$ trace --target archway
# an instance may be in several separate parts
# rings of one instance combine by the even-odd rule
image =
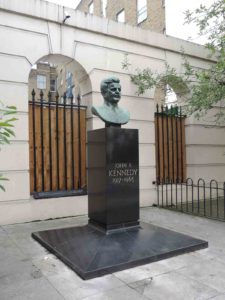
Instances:
[[[185,101],[185,96],[188,94],[189,90],[185,82],[180,78],[174,75],[170,75],[170,76],[163,78],[156,87],[154,97],[155,103],[159,105],[160,106],[162,105],[169,108],[172,106],[183,106]]]
[[[29,127],[30,171],[30,190],[35,198],[44,198],[77,195],[86,194],[86,111],[88,103],[88,96],[91,90],[91,83],[88,75],[84,68],[75,60],[62,55],[52,54],[43,57],[37,61],[30,71],[29,80]]]

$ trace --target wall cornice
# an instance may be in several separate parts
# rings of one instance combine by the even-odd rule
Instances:
[[[80,11],[65,7],[41,0],[23,0],[21,6],[21,0],[0,0],[0,11],[3,10],[12,13],[56,23],[62,26],[65,26],[77,28],[88,31],[131,42],[160,49],[166,51],[178,53],[184,53],[189,56],[198,58],[209,61],[216,61],[216,58],[209,58],[209,51],[203,46],[176,38],[142,29],[138,27],[120,23],[81,12]],[[61,24],[64,17],[64,13],[65,9],[69,13],[71,17],[67,20],[65,24]]]

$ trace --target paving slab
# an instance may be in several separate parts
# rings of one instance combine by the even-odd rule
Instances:
[[[212,298],[209,299],[216,300],[224,300],[225,298],[225,294],[221,294],[216,296]]]
[[[218,246],[216,246],[211,242],[210,241],[211,246],[205,251],[199,250],[196,254],[197,256],[197,254],[201,256],[201,258],[206,257],[209,259],[211,259],[223,262],[224,264],[225,262],[225,249],[222,248]],[[205,250],[204,248],[203,250]]]
[[[3,228],[0,227],[0,242],[4,240],[6,238],[7,234],[3,229]]]
[[[225,264],[221,262],[216,261],[218,260],[210,259],[212,260],[208,260],[203,263],[201,261],[199,262],[184,268],[180,269],[178,272],[183,275],[194,280],[196,280],[218,290],[218,291],[223,292],[225,293]]]
[[[191,265],[198,263],[205,263],[211,258],[206,255],[200,255],[197,253],[201,250],[178,256],[168,259],[163,260],[159,262],[159,263],[170,271],[174,270],[178,270]]]
[[[12,236],[19,234],[25,234],[25,236],[28,232],[31,233],[38,230],[56,228],[69,227],[71,223],[71,225],[75,225],[77,226],[85,224],[88,222],[88,218],[85,214],[84,216],[71,217],[63,218],[53,219],[42,221],[38,221],[27,223],[16,224],[10,225],[5,225],[3,226],[4,232]]]
[[[54,275],[61,274],[64,272],[68,271],[72,272],[64,263],[52,254],[48,253],[45,254],[47,255],[43,255],[36,257],[35,256],[32,260],[33,265],[34,265],[41,271],[44,276],[49,277]]]
[[[158,275],[162,274],[167,273],[170,271],[170,268],[160,262],[154,262],[156,263],[152,263],[137,267],[125,270],[119,272],[115,272],[114,275],[121,280],[127,284],[134,282],[135,282],[148,278]]]
[[[209,248],[123,271],[87,281],[83,281],[76,274],[53,255],[48,252],[38,243],[31,238],[31,233],[35,231],[74,226],[84,226],[87,222],[87,216],[60,219],[14,225],[0,226],[0,300],[25,300],[29,299],[36,300],[54,299],[75,300],[83,299],[90,300],[121,300],[162,300],[178,299],[199,300],[204,299],[225,300],[225,241],[224,237],[225,229],[225,223],[192,216],[157,208],[146,208],[141,210],[141,220],[148,223],[169,229],[201,239],[208,240]]]
[[[130,284],[129,286],[133,288],[142,295],[146,296],[148,298],[156,300],[188,300],[192,299],[203,300],[209,299],[219,294],[217,290],[211,288],[206,285],[200,283],[195,280],[190,279],[175,271],[168,273],[153,277],[143,281]]]
[[[3,288],[1,288],[1,292],[0,299],[3,300],[43,300],[45,299],[64,300],[64,299],[54,287],[44,278],[38,278],[36,279],[30,280],[16,281],[12,281],[10,285],[7,285]]]
[[[15,237],[14,234],[12,238],[13,241],[17,246],[20,251],[27,257],[31,259],[34,257],[37,257],[41,255],[45,255],[49,252],[44,248],[39,246],[38,243],[34,243],[31,237],[30,231],[27,235],[23,235],[19,234]]]
[[[43,277],[43,276],[40,270],[35,266],[30,263],[30,261],[17,261],[13,260],[15,261],[8,261],[4,263],[1,263],[0,272],[0,291],[6,287],[8,285],[12,285],[12,283],[17,282],[25,282],[34,279]],[[0,298],[1,300],[1,295]]]
[[[86,281],[83,280],[79,277],[73,271],[69,270],[69,271],[62,273],[63,274],[54,275],[48,278],[49,282],[54,286],[65,299],[72,300],[76,299],[78,300],[82,299],[102,293],[106,294],[111,290],[113,290],[119,287],[124,286],[125,288],[125,284],[113,275],[108,275]]]
[[[85,298],[85,300],[148,300],[151,298],[148,298],[143,295],[142,295],[133,289],[132,289],[127,286],[123,286],[125,287],[122,287],[111,290],[101,293],[99,293],[93,296]]]

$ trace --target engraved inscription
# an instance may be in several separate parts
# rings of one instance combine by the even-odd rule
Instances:
[[[138,169],[133,167],[132,164],[133,163],[116,163],[112,165],[112,166],[108,171],[108,176],[112,179],[112,183],[114,184],[127,183],[133,183],[135,182],[135,178],[138,174]]]

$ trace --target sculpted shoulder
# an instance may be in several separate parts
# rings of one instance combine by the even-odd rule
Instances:
[[[118,107],[115,109],[112,108],[105,105],[101,105],[103,106],[92,106],[92,113],[97,116],[103,121],[107,123],[118,124],[125,124],[129,121],[130,117],[130,114],[128,110],[124,108],[120,107]]]

